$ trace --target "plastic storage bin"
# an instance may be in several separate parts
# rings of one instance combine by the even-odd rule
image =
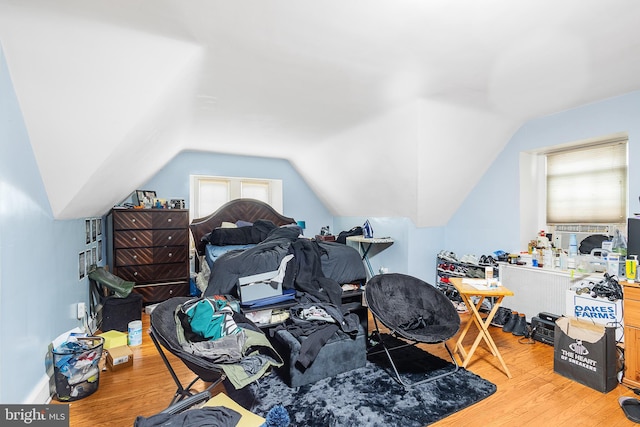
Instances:
[[[71,401],[83,398],[91,394],[97,390],[99,383],[99,377],[100,369],[99,364],[102,354],[104,342],[103,337],[80,337],[72,341],[67,341],[52,351],[56,392],[59,401]]]

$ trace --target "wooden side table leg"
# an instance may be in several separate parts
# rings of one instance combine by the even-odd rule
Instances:
[[[456,342],[454,349],[455,352],[459,353],[460,359],[460,365],[464,364],[464,362],[467,358],[467,353],[463,345],[463,341],[473,322],[471,317],[466,323]],[[472,303],[466,295],[461,295],[463,302],[467,307],[471,314],[471,309],[469,308]]]
[[[489,329],[490,323],[495,315],[504,297],[499,297],[489,314],[483,323],[482,329],[482,333],[494,356],[496,356],[504,369],[505,373],[507,374],[508,378],[513,378],[503,358],[490,334]]]

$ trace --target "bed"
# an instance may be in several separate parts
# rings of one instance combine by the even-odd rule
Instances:
[[[309,239],[301,235],[302,231],[293,218],[284,216],[265,203],[252,199],[237,199],[227,203],[210,215],[192,221],[190,227],[194,240],[201,270],[210,269],[203,292],[204,296],[221,295],[237,295],[236,287],[239,278],[278,270],[284,257],[293,253],[293,261],[288,263],[282,289],[295,289],[297,293],[303,293],[328,302],[338,302],[342,291],[341,285],[366,281],[366,272],[359,253],[355,248],[340,243]]]

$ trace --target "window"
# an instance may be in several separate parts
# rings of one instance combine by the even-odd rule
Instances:
[[[627,140],[615,139],[596,144],[546,152],[546,216],[547,224],[621,224],[626,221],[627,211]]]
[[[628,136],[625,132],[612,135],[543,148],[533,151],[521,152],[519,160],[520,202],[520,247],[526,247],[529,241],[541,230],[548,232],[575,232],[579,229],[591,234],[611,234],[610,230],[626,229],[627,205],[627,146]]]
[[[260,200],[270,205],[279,212],[283,211],[282,194],[282,180],[246,178],[211,176],[191,175],[190,202],[191,218],[200,218],[210,214],[229,201],[239,198],[251,198]]]

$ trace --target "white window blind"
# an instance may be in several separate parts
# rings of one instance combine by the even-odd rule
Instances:
[[[225,203],[230,200],[230,186],[228,180],[222,179],[201,177],[195,180],[194,197],[194,207],[193,212],[194,218],[200,218],[213,212]]]
[[[270,186],[268,181],[240,181],[241,189],[241,194],[243,198],[251,198],[259,200],[269,204],[270,201],[269,196],[270,190]]]
[[[190,209],[192,218],[201,218],[212,213],[227,202],[239,198],[250,198],[260,200],[274,207],[278,212],[282,211],[282,180],[246,178],[215,176],[191,175],[191,196]]]
[[[625,223],[627,214],[626,200],[627,186],[627,140],[607,141],[601,144],[547,153],[546,163],[547,224],[585,223]]]

